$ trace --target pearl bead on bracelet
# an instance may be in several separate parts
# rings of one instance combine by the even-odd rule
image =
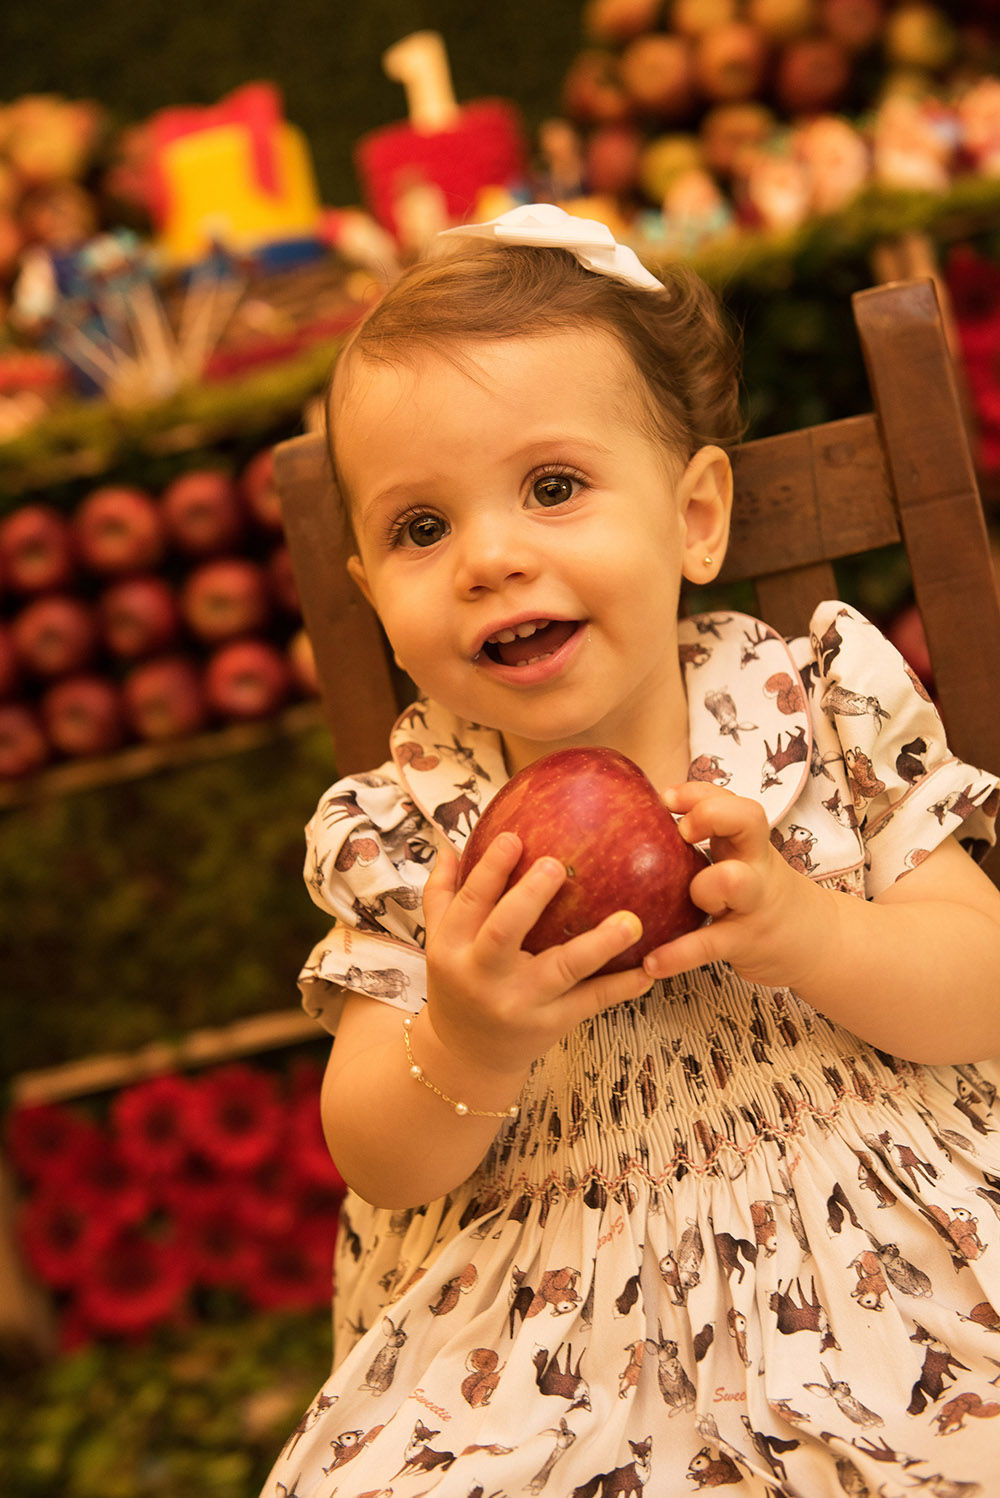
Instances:
[[[497,1118],[515,1118],[519,1111],[516,1103],[501,1111],[475,1109],[462,1102],[448,1096],[425,1076],[421,1066],[415,1061],[411,1046],[411,1029],[414,1017],[407,1017],[403,1022],[403,1036],[410,1077],[427,1088],[454,1110],[459,1117],[467,1116]]]

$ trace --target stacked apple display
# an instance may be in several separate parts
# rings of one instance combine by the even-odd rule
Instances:
[[[60,760],[109,754],[131,742],[165,742],[222,724],[270,717],[291,700],[315,693],[311,651],[305,638],[273,483],[271,448],[265,448],[237,474],[206,466],[177,475],[159,494],[128,484],[103,483],[86,493],[71,514],[43,501],[28,502],[0,519],[0,779],[24,776]]]
[[[945,134],[966,128],[934,103],[944,97],[964,99],[974,81],[992,72],[996,59],[995,21],[987,0],[956,7],[925,0],[588,0],[583,13],[586,41],[564,78],[563,109],[580,134],[578,172],[583,191],[615,201],[628,222],[634,209],[651,205],[668,217],[716,228],[733,212],[740,223],[786,226],[792,214],[836,209],[865,178],[900,186],[932,186],[929,173],[955,150]],[[969,135],[979,141],[981,116],[996,101],[992,90],[970,100]],[[815,203],[798,177],[807,166],[819,180]],[[839,127],[820,134],[804,127],[833,116]],[[969,167],[975,169],[976,147],[971,144]]]

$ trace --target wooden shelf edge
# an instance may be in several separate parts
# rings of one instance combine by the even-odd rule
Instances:
[[[98,758],[62,763],[20,780],[0,783],[0,812],[47,798],[92,790],[170,770],[255,749],[282,737],[304,733],[324,723],[322,708],[318,702],[311,700],[291,705],[275,717],[250,723],[230,725],[164,744],[138,744]]]
[[[48,1068],[16,1074],[8,1085],[9,1105],[16,1107],[59,1102],[110,1091],[171,1071],[218,1063],[319,1038],[322,1033],[315,1020],[296,1007],[262,1014],[221,1026],[195,1030],[175,1040],[153,1042],[135,1051],[102,1054]]]

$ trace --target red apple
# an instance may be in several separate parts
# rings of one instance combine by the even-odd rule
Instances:
[[[119,747],[123,738],[122,706],[119,690],[111,681],[102,676],[87,674],[68,677],[49,688],[42,698],[41,709],[44,722],[51,741],[64,754],[76,757],[110,753]]]
[[[274,450],[269,446],[254,456],[242,471],[239,481],[240,490],[245,503],[256,521],[268,531],[282,532],[283,524],[280,497],[274,482]]]
[[[639,111],[673,120],[682,119],[690,110],[694,100],[693,54],[691,45],[686,38],[664,33],[650,33],[631,42],[621,56],[621,80],[627,94]]]
[[[160,510],[151,495],[141,489],[124,485],[106,485],[92,491],[81,503],[73,519],[80,553],[87,566],[97,573],[112,575],[148,569],[158,564],[164,552],[165,534]]]
[[[626,119],[631,112],[630,102],[622,83],[617,55],[595,48],[581,52],[570,65],[562,89],[562,101],[565,111],[573,120],[583,124],[616,122]]]
[[[272,552],[267,563],[267,570],[273,596],[280,608],[290,615],[297,617],[301,617],[301,606],[290,554],[286,545],[280,544]]]
[[[20,685],[20,664],[9,625],[5,623],[0,623],[0,700],[13,696]]]
[[[193,662],[185,657],[174,655],[143,662],[135,667],[125,679],[122,690],[125,714],[134,731],[142,738],[149,741],[161,741],[179,738],[196,732],[204,726],[206,719],[206,707],[200,675]]]
[[[887,631],[887,636],[906,661],[914,673],[930,691],[933,687],[934,674],[921,615],[916,604],[912,603],[901,610],[892,621]]]
[[[205,556],[218,553],[233,547],[242,535],[244,527],[244,517],[236,482],[222,470],[204,469],[181,474],[168,485],[161,496],[162,515],[169,537],[180,550],[190,555]]]
[[[747,21],[734,21],[729,24],[707,32],[699,39],[695,59],[695,68],[698,84],[710,100],[732,102],[754,98],[761,86],[768,58],[768,43],[762,31]]]
[[[263,640],[247,638],[233,641],[221,647],[208,662],[205,674],[205,691],[210,706],[225,718],[239,721],[263,718],[275,712],[285,700],[291,687],[291,668],[284,655],[274,646]]]
[[[634,190],[638,179],[639,161],[643,138],[634,126],[626,124],[599,126],[591,134],[586,144],[585,161],[585,174],[589,190],[598,193],[605,193],[617,197],[627,196]]]
[[[68,519],[52,505],[32,502],[17,509],[0,521],[0,565],[6,585],[18,592],[29,593],[64,587],[72,577],[74,566],[74,545],[72,528]]]
[[[508,884],[514,883],[539,856],[554,856],[566,865],[568,878],[524,941],[524,949],[536,954],[596,926],[603,919],[621,909],[631,910],[642,920],[643,937],[600,970],[608,973],[640,965],[649,951],[701,925],[705,917],[689,898],[690,879],[707,863],[703,855],[685,842],[653,785],[637,765],[616,751],[605,748],[570,748],[547,755],[511,778],[489,803],[473,829],[461,858],[459,884],[464,881],[498,832],[513,830],[522,841],[522,853]]]
[[[121,659],[134,660],[157,653],[173,642],[179,627],[179,611],[174,591],[164,578],[154,573],[145,573],[122,579],[106,588],[99,601],[99,613],[104,641],[112,652]]]
[[[586,0],[583,15],[584,32],[597,42],[612,45],[620,44],[654,27],[661,7],[662,0]]]
[[[851,52],[861,52],[873,45],[882,33],[885,21],[883,0],[820,0],[821,19],[824,29]]]
[[[11,621],[11,637],[18,659],[27,670],[40,677],[53,678],[77,671],[89,664],[95,652],[98,639],[97,624],[93,607],[72,594],[54,593],[42,595],[28,603]]]
[[[850,80],[850,55],[842,44],[831,36],[818,34],[795,39],[784,48],[778,58],[774,86],[779,101],[791,114],[812,113],[837,109]]]
[[[50,759],[50,747],[36,713],[25,704],[17,702],[0,705],[0,778],[11,779],[34,773]]]
[[[201,564],[187,579],[181,593],[181,612],[187,624],[200,639],[213,644],[259,629],[266,623],[269,615],[269,587],[266,573],[261,565],[247,558],[228,557]]]
[[[669,10],[669,30],[692,38],[697,37],[712,29],[728,24],[736,17],[736,0],[672,0]]]

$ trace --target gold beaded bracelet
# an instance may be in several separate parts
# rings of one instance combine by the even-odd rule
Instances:
[[[469,1107],[466,1103],[452,1099],[426,1077],[421,1067],[414,1059],[411,1046],[411,1029],[414,1017],[410,1016],[403,1020],[403,1036],[410,1077],[427,1088],[454,1110],[459,1117],[469,1116],[495,1118],[515,1118],[520,1110],[516,1103],[501,1111],[481,1110]]]

